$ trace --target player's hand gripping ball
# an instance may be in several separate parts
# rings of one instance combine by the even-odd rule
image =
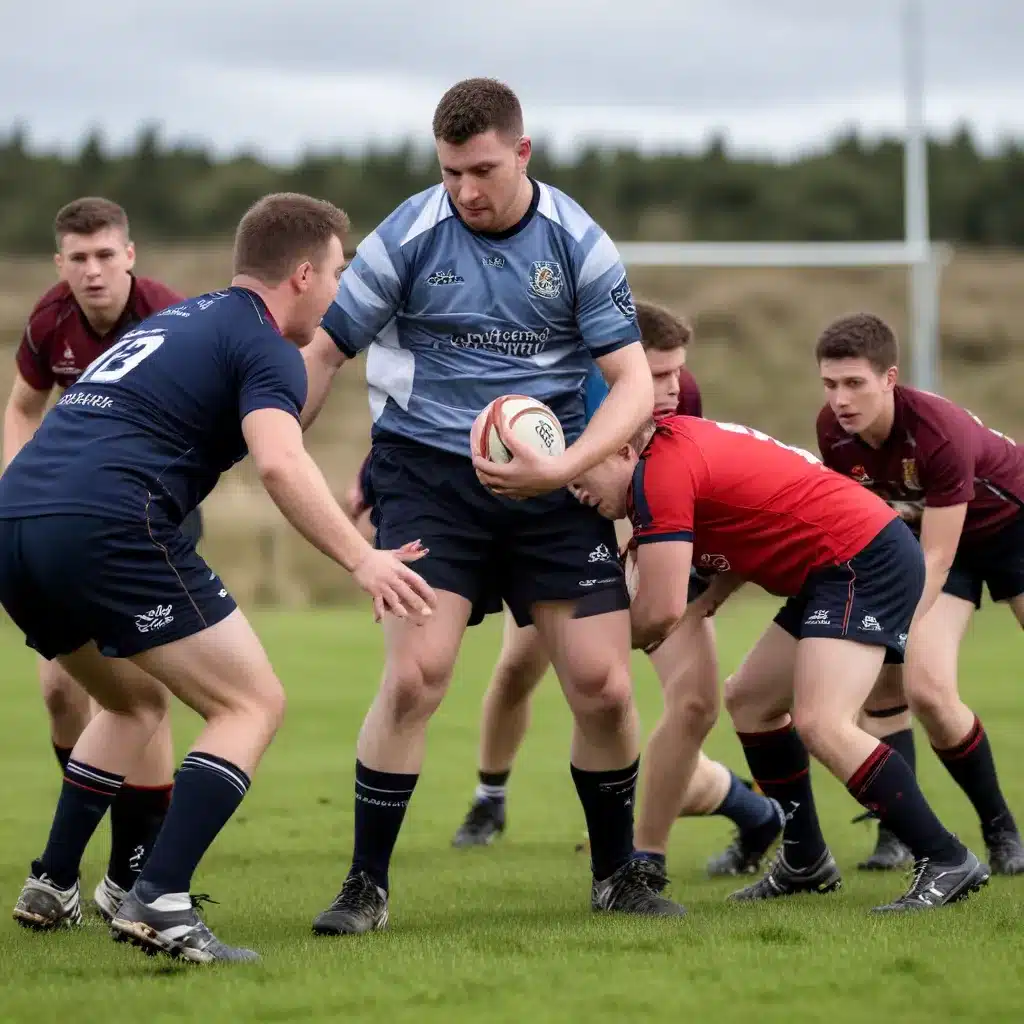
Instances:
[[[520,395],[506,395],[496,399],[483,409],[476,419],[471,430],[470,445],[473,454],[495,463],[508,464],[513,456],[503,439],[510,436],[539,454],[557,457],[564,454],[566,447],[561,424],[551,409],[539,400]]]

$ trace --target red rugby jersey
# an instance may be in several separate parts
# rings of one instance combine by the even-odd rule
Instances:
[[[104,336],[98,335],[86,318],[66,282],[60,282],[44,294],[31,313],[16,354],[17,369],[27,383],[36,390],[48,391],[55,386],[64,389],[74,383],[89,364],[131,328],[153,313],[183,301],[183,297],[158,281],[133,275],[128,301],[120,318]]]
[[[733,571],[775,595],[795,596],[811,571],[846,562],[866,547],[897,515],[883,501],[848,478],[827,469],[813,454],[783,444],[751,428],[695,418],[671,417],[661,422],[635,470],[628,503],[637,544],[681,539],[694,542],[693,566],[700,570]]]

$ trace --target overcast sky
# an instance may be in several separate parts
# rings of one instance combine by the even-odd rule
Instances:
[[[22,120],[34,145],[72,147],[95,124],[116,144],[130,138],[142,120],[159,121],[168,137],[203,140],[225,153],[247,146],[286,161],[309,148],[327,150],[413,136],[428,141],[432,109],[447,86],[467,75],[488,74],[509,81],[523,100],[529,133],[566,149],[584,139],[636,142],[650,147],[693,147],[721,129],[735,148],[785,155],[821,143],[842,127],[857,124],[870,134],[902,126],[900,0],[483,0],[440,3],[404,0],[161,0],[45,0],[17,6],[18,48],[6,48],[0,68],[0,127]],[[1010,133],[1024,139],[1024,0],[925,0],[926,111],[930,126],[941,132],[966,119],[986,144]],[[4,0],[9,25],[15,0]]]

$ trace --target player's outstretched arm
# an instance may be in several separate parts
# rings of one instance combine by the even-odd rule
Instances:
[[[372,597],[377,619],[387,611],[400,617],[429,615],[436,602],[436,595],[423,579],[403,563],[420,559],[427,552],[416,543],[394,552],[374,549],[341,510],[319,468],[303,446],[301,427],[292,414],[280,409],[263,407],[248,413],[242,421],[242,431],[264,487],[289,522],[313,545],[352,574],[357,583]]]
[[[652,538],[651,542],[639,542],[636,554],[639,585],[630,607],[633,647],[649,651],[658,646],[683,617],[687,609],[687,597],[693,546],[691,541]]]
[[[318,416],[325,402],[335,374],[347,359],[330,336],[321,328],[316,329],[313,340],[301,350],[307,373],[307,398],[301,414],[301,425],[303,430],[308,429]]]
[[[623,447],[652,416],[654,405],[653,380],[645,351],[640,343],[636,342],[617,349],[597,359],[596,363],[609,386],[609,392],[576,442],[567,449],[565,456],[571,468],[566,482],[570,482]]]
[[[39,390],[31,386],[20,373],[16,372],[14,383],[4,413],[2,456],[4,469],[31,438],[40,425],[45,412],[50,390]]]
[[[957,505],[924,508],[921,522],[920,541],[924,557],[926,573],[923,593],[915,614],[915,621],[923,618],[934,604],[945,583],[959,544],[968,506],[965,502]]]

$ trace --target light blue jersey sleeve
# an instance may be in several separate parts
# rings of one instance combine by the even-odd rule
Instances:
[[[597,409],[608,395],[609,388],[598,366],[595,364],[589,372],[584,382],[584,412],[585,422],[589,423]]]
[[[639,340],[640,336],[635,307],[625,270],[616,247],[607,234],[596,223],[592,223],[578,245],[579,261],[576,285],[576,319],[583,341],[596,359],[625,345]]]
[[[350,264],[343,272],[335,299],[323,318],[321,325],[345,355],[351,358],[368,347],[393,318],[401,305],[407,282],[408,268],[402,248],[406,236],[416,232],[418,221],[436,216],[436,211],[429,208],[441,199],[437,189],[432,189],[412,197],[399,207],[360,243]]]

